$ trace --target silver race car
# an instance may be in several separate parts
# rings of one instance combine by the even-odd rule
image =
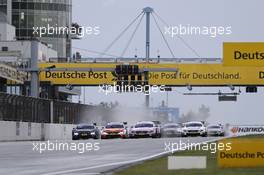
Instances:
[[[213,136],[224,136],[225,134],[225,133],[224,129],[222,125],[218,124],[219,125],[210,125],[207,127],[207,131],[208,135]]]
[[[165,137],[178,137],[182,136],[182,128],[180,124],[174,123],[167,123],[169,124],[165,124],[162,129],[162,136]]]

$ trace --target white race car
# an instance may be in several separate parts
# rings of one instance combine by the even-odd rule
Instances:
[[[219,125],[210,125],[207,127],[207,131],[208,135],[213,136],[224,136],[225,134],[225,133],[224,129],[222,125],[218,124]]]
[[[136,125],[132,127],[131,127],[129,135],[131,139],[132,138],[145,137],[160,138],[161,136],[161,130],[160,126],[157,122],[149,121],[142,121],[137,123],[136,124]]]
[[[204,124],[203,122],[188,122],[183,124],[182,132],[182,136],[199,136],[206,137],[207,135],[207,129]]]

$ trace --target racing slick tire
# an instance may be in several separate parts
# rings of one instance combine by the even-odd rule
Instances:
[[[72,140],[78,140],[80,139],[76,137],[72,137]]]
[[[204,137],[207,137],[207,133],[203,134],[200,136]]]

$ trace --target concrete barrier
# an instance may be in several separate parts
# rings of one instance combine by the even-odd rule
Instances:
[[[75,125],[63,124],[45,124],[44,127],[44,133],[45,131],[44,138],[46,140],[68,140],[72,139],[72,130]]]
[[[67,140],[71,139],[71,134],[72,128],[76,125],[64,124],[46,124],[25,122],[5,121],[0,121],[0,141],[21,141],[42,140]]]
[[[20,122],[6,121],[0,121],[0,141],[13,141],[32,140],[40,140],[41,132],[40,128],[41,124],[37,123]]]

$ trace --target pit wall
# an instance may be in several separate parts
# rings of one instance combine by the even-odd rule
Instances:
[[[0,141],[21,141],[42,140],[70,140],[71,138],[71,132],[75,125],[68,124],[64,124],[36,123],[25,122],[5,121],[0,121]]]

